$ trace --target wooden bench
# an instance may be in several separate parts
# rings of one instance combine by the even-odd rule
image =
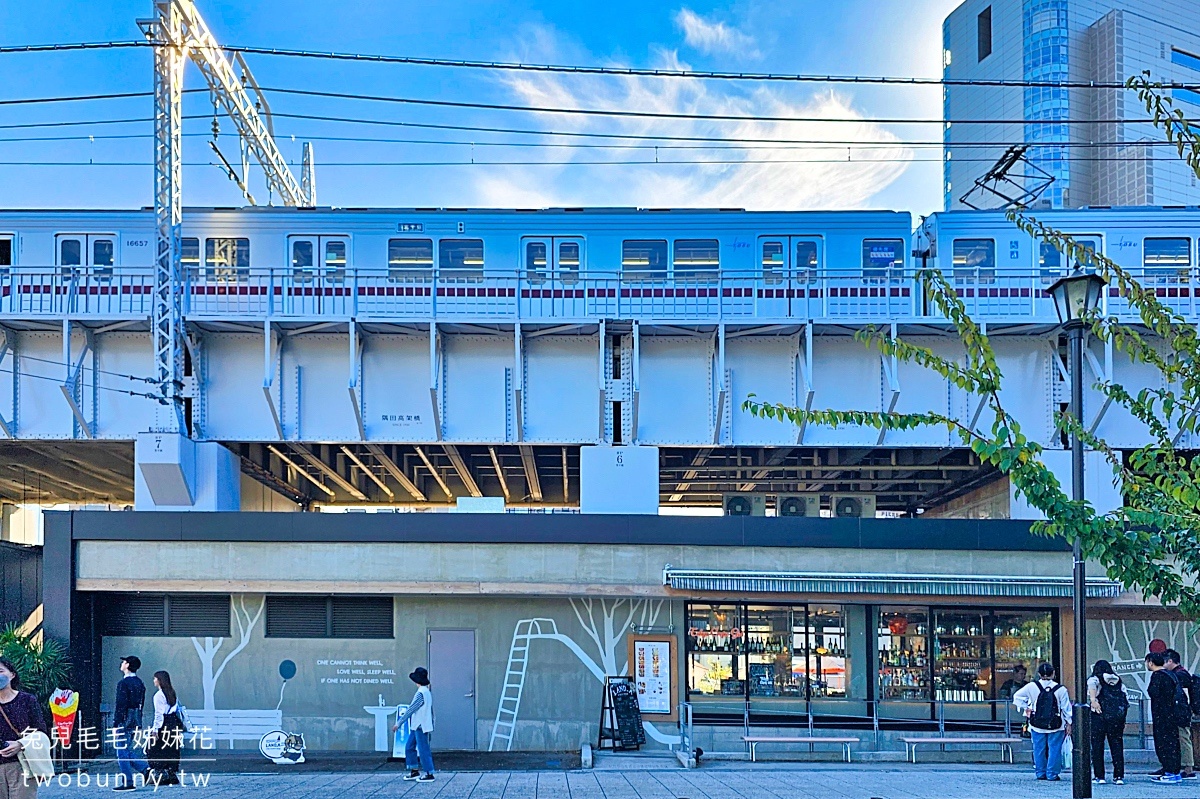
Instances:
[[[762,743],[794,743],[809,744],[811,752],[812,744],[823,743],[836,743],[842,746],[844,762],[851,763],[851,745],[860,742],[859,737],[805,736],[743,736],[743,741],[748,745],[751,762],[756,762],[756,747]]]
[[[915,764],[917,747],[923,744],[935,744],[940,746],[944,752],[946,745],[962,744],[985,745],[996,745],[1000,747],[1002,763],[1007,752],[1009,764],[1013,762],[1013,744],[1019,744],[1023,739],[1019,737],[989,736],[965,737],[927,737],[901,737],[906,747],[906,759]]]
[[[228,740],[231,750],[235,741],[253,741],[256,745],[263,735],[282,728],[282,710],[201,710],[185,709],[189,732],[195,732],[198,746],[205,735],[216,741]]]

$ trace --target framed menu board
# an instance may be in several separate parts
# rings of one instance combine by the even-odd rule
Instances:
[[[678,716],[677,678],[678,674],[678,651],[676,637],[668,635],[631,635],[629,639],[629,672],[632,676],[638,693],[638,700],[642,715],[657,721],[676,721]]]

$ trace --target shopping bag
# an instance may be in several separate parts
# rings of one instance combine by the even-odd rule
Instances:
[[[1073,744],[1071,736],[1069,735],[1064,738],[1061,752],[1062,764],[1062,770],[1067,771],[1072,770],[1073,762]]]

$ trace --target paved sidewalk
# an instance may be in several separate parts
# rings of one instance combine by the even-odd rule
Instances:
[[[986,799],[1041,798],[1066,799],[1072,795],[1069,773],[1058,783],[1035,782],[1028,768],[969,765],[927,766],[812,764],[714,764],[692,771],[662,765],[639,764],[637,770],[542,771],[442,772],[435,783],[421,784],[401,781],[396,773],[213,774],[207,787],[144,789],[134,795],[202,796],[208,799],[353,799],[404,797],[408,799],[699,799]],[[1196,782],[1160,787],[1138,773],[1124,786],[1094,786],[1095,799],[1152,799],[1156,797],[1195,797],[1200,787]],[[94,779],[112,775],[90,775],[94,782],[88,787],[47,787],[38,792],[41,799],[111,796],[111,789],[95,785]]]

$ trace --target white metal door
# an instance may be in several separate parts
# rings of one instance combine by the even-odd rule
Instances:
[[[572,318],[587,315],[587,295],[580,276],[584,265],[585,245],[582,237],[524,237],[522,241],[521,257],[522,262],[521,296],[524,314]]]
[[[757,314],[761,317],[795,317],[808,318],[822,315],[823,242],[819,236],[761,236],[758,241],[762,286],[759,290]]]

